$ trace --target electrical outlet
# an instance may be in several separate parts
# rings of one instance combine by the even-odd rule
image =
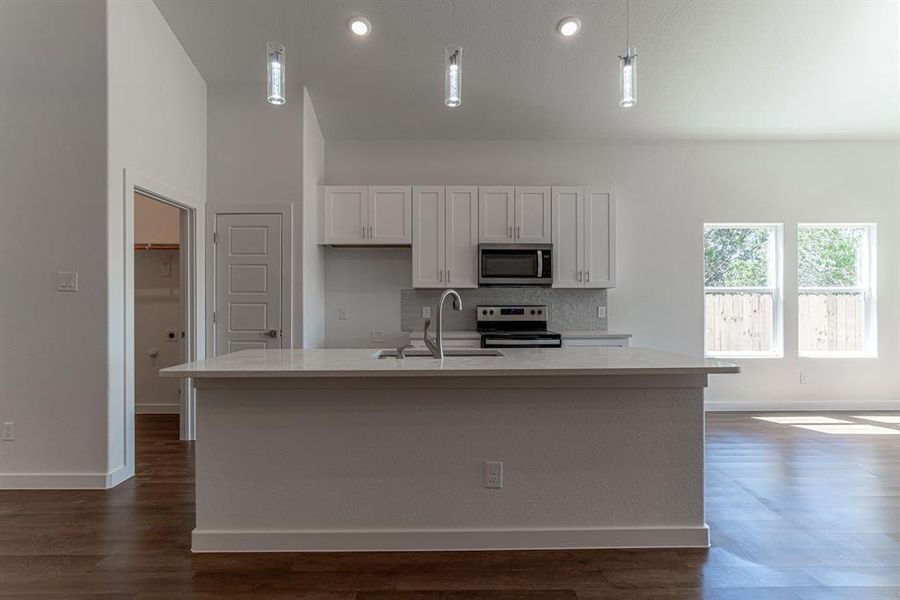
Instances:
[[[0,438],[3,441],[15,441],[15,422],[4,422],[0,427]]]
[[[606,306],[598,305],[597,308],[597,317],[600,319],[606,318],[607,314],[607,311]]]
[[[78,292],[78,273],[75,271],[59,271],[57,274],[57,291],[62,292]]]
[[[808,384],[808,374],[805,372],[800,372],[800,384]]]
[[[503,465],[502,461],[486,461],[484,464],[484,487],[491,489],[498,489],[503,487]]]
[[[374,343],[382,343],[384,340],[384,330],[370,330],[370,341]]]
[[[431,317],[431,306],[423,306],[422,309],[422,318],[425,319],[430,319]]]
[[[341,320],[349,320],[349,312],[347,308],[342,307],[337,309],[338,315],[338,319]]]

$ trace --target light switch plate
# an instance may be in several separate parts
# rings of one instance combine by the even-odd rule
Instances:
[[[78,275],[77,271],[59,271],[57,274],[57,291],[62,292],[78,292]]]
[[[4,422],[0,427],[0,438],[3,441],[15,441],[15,422]]]
[[[431,306],[423,306],[422,309],[422,318],[425,319],[430,319],[431,317]]]

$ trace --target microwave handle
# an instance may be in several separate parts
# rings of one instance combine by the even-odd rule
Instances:
[[[538,279],[542,278],[543,274],[543,261],[542,250],[537,250],[537,277]]]

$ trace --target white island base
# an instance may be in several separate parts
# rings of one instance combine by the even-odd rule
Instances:
[[[324,367],[327,351],[285,351],[281,357],[260,358],[262,351],[243,352],[168,370],[166,376],[192,376],[197,389],[196,506],[195,552],[433,550],[666,547],[707,547],[709,540],[703,503],[704,433],[703,389],[709,372],[737,372],[731,365],[658,353],[653,356],[695,361],[692,366],[617,368],[608,353],[641,353],[640,349],[587,348],[555,350],[510,350],[504,358],[381,360],[374,371]],[[582,375],[577,369],[508,369],[517,356],[538,359],[544,353],[570,353],[572,359],[608,357]],[[503,461],[502,489],[486,489],[485,461]],[[250,370],[238,370],[240,354],[255,364]]]

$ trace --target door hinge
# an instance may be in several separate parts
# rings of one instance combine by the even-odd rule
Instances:
[[[214,311],[212,313],[212,319],[213,323],[217,323],[217,313],[218,312]]]
[[[217,244],[218,240],[218,236],[217,232],[213,232],[213,244]]]

